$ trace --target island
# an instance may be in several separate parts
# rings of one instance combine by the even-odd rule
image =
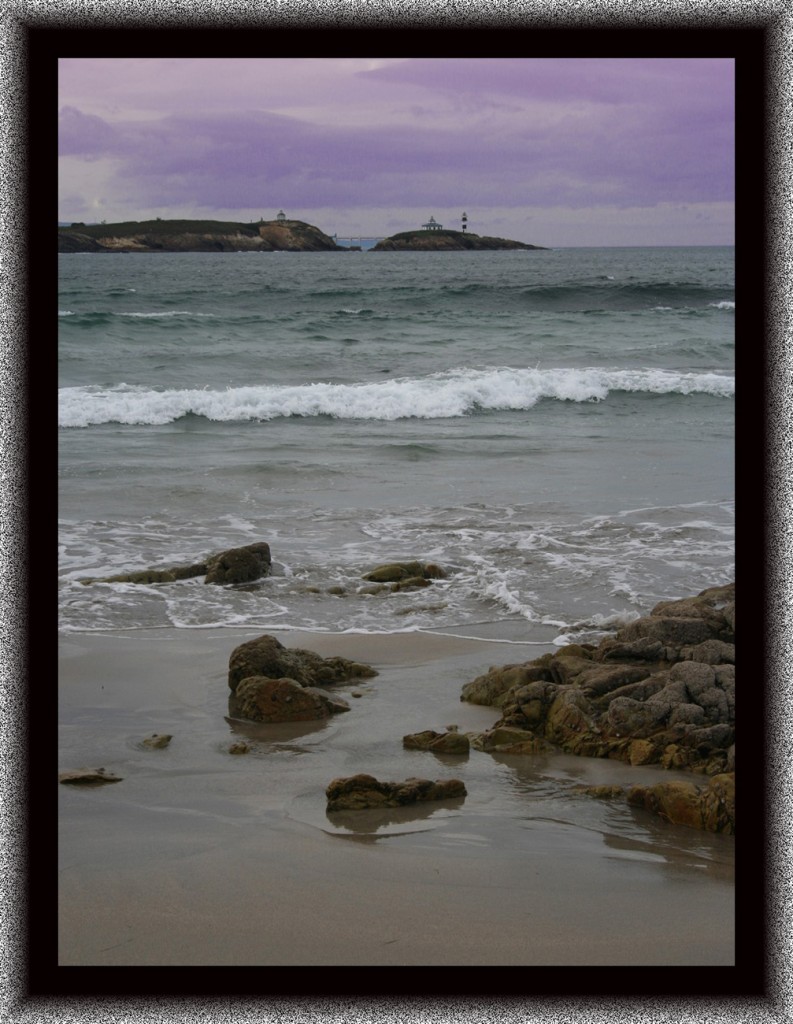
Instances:
[[[281,211],[274,220],[247,223],[191,220],[155,220],[115,223],[87,224],[79,222],[58,226],[58,253],[253,252],[342,252],[360,251],[360,246],[340,246],[334,238],[307,222],[287,218]],[[537,250],[544,247],[501,238],[482,236],[464,231],[445,230],[432,219],[428,228],[404,232],[379,240],[370,252],[400,251]]]
[[[370,251],[374,252],[395,251],[423,251],[506,250],[540,250],[546,247],[496,237],[482,236],[467,232],[434,228],[399,233],[379,241]]]
[[[275,220],[248,223],[184,220],[156,220],[107,224],[74,223],[58,227],[58,253],[209,252],[328,252],[350,252],[349,248],[337,245],[333,239],[314,226],[298,220],[288,220],[280,214]]]

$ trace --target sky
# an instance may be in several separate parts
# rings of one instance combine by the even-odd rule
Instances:
[[[59,61],[59,220],[91,222],[178,218],[247,221],[272,220],[280,210],[331,235],[380,237],[420,227],[431,216],[446,227],[460,230],[462,212],[468,213],[468,231],[552,247],[632,245],[730,245],[734,243],[734,60],[726,58],[176,58],[67,58]]]

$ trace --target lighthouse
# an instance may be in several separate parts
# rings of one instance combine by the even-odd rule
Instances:
[[[462,232],[464,233],[467,228],[467,222],[468,220],[466,212],[463,212],[461,220],[462,224]]]

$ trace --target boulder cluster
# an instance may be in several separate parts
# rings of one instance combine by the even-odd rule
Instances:
[[[376,676],[377,672],[370,666],[339,657],[324,658],[309,650],[285,648],[275,637],[264,635],[239,645],[233,651],[229,659],[228,682],[230,691],[229,710],[231,716],[264,723],[308,721],[326,719],[333,714],[349,710],[349,705],[339,697],[326,692],[321,688],[351,680]]]
[[[660,602],[649,615],[633,622],[598,644],[571,645],[526,663],[497,667],[464,686],[460,700],[499,707],[502,716],[491,729],[470,738],[474,749],[504,753],[535,753],[557,749],[583,756],[618,759],[634,765],[657,764],[669,768],[690,770],[711,777],[708,787],[668,782],[656,787],[634,787],[628,797],[630,803],[644,806],[675,820],[734,833],[735,711],[735,588],[732,584],[708,589],[689,599]]]

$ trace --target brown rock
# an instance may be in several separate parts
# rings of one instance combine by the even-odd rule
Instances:
[[[716,777],[734,771],[735,711],[734,620],[734,585],[704,591],[695,598],[657,604],[652,614],[632,623],[594,648],[575,644],[527,663],[494,668],[463,687],[461,699],[502,708],[502,717],[488,732],[471,739],[476,749],[507,749],[492,736],[501,729],[520,730],[510,749],[536,753],[542,740],[576,755],[616,758],[636,765],[659,763],[666,767],[681,768]]]
[[[163,749],[168,746],[172,738],[172,735],[166,734],[151,734],[153,735],[142,740],[141,745],[150,749]]]
[[[355,678],[366,678],[376,676],[377,672],[369,666],[338,657],[324,658],[314,652],[298,649],[288,649],[272,636],[264,635],[240,645],[232,651],[229,662],[228,685],[233,692],[242,680],[251,676],[265,676],[273,679],[287,677],[304,686],[322,686],[331,685]]]
[[[671,823],[728,834],[735,834],[735,796],[734,773],[714,776],[706,788],[687,782],[667,782],[649,786],[634,785],[628,793],[628,804],[646,809],[663,817]]]
[[[408,749],[428,750],[435,753],[456,754],[469,754],[470,742],[468,736],[453,730],[441,733],[431,730],[426,730],[421,732],[407,735],[403,737],[403,748]]]
[[[546,663],[540,664],[534,662],[523,665],[509,665],[492,668],[486,673],[463,686],[460,699],[466,702],[479,705],[500,706],[504,696],[510,689],[536,681],[551,680],[551,673]]]
[[[416,578],[426,580],[445,578],[447,574],[441,567],[433,563],[423,563],[418,561],[388,563],[377,567],[362,576],[364,580],[375,583],[394,583]]]
[[[371,808],[402,806],[418,802],[457,799],[467,796],[463,782],[456,779],[434,781],[411,778],[402,783],[380,782],[371,775],[360,774],[355,776],[333,780],[326,789],[327,811],[352,810]]]
[[[230,713],[250,720],[267,723],[309,721],[326,719],[341,709],[337,700],[331,701],[315,689],[304,687],[290,678],[275,679],[254,675],[241,681],[230,701]]]
[[[474,737],[472,744],[477,749],[492,753],[515,754],[542,754],[553,750],[552,745],[529,730],[507,726],[498,726]]]
[[[244,741],[236,741],[229,746],[228,753],[234,755],[243,755],[249,753],[251,749],[250,745]]]
[[[575,786],[572,792],[579,793],[599,799],[613,799],[625,796],[625,789],[619,785],[615,785],[601,784],[603,785],[583,786]]]
[[[261,542],[237,548],[229,549],[209,559],[205,583],[225,585],[249,582],[270,574],[271,558],[269,544]]]

